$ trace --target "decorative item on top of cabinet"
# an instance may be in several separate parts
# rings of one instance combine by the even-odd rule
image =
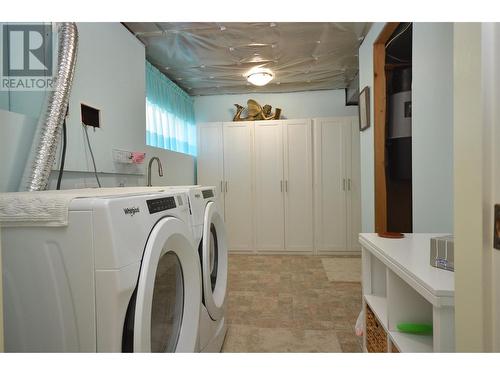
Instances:
[[[236,107],[236,113],[234,117],[233,116],[233,121],[239,121],[262,120],[279,120],[281,113],[281,109],[277,107],[274,113],[272,113],[272,106],[267,104],[262,107],[254,99],[249,99],[247,102],[247,108],[244,107],[238,104],[234,104]],[[241,116],[246,109],[247,113],[247,117],[243,118]]]

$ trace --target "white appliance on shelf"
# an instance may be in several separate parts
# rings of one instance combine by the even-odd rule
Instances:
[[[195,243],[198,248],[201,266],[202,282],[202,300],[200,318],[199,341],[199,352],[220,352],[222,347],[227,330],[225,318],[228,264],[228,251],[225,226],[223,216],[220,209],[215,186],[207,187],[198,185],[196,186],[174,186],[164,187],[174,191],[185,192],[189,200],[191,215],[191,222]]]
[[[195,352],[198,346],[201,296],[201,282],[200,265],[189,222],[189,209],[186,194],[171,192],[149,192],[113,196],[77,198],[70,202],[68,225],[63,227],[2,227],[2,239],[5,324],[5,350],[12,352]]]

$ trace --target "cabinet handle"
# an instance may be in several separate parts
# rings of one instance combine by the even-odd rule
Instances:
[[[229,182],[225,181],[225,191],[227,194],[228,190],[228,183]]]
[[[281,180],[280,183],[280,191],[283,192],[283,180]]]
[[[347,190],[346,189],[346,180],[344,177],[343,182],[343,191]]]
[[[286,180],[285,183],[285,191],[288,192],[288,180]]]
[[[349,177],[348,182],[348,190],[351,191],[351,180]]]
[[[221,179],[220,184],[220,189],[221,193],[224,191],[223,186],[223,182]]]

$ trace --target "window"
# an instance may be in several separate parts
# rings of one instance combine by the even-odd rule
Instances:
[[[192,98],[151,64],[146,61],[146,144],[155,147],[163,148],[196,156],[196,127],[194,119],[194,110]]]

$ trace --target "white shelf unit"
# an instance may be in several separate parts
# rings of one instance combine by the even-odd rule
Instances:
[[[454,276],[452,272],[435,268],[429,265],[430,238],[440,234],[406,234],[404,239],[384,239],[375,234],[360,234],[359,238],[362,250],[363,307],[366,315],[366,306],[368,305],[387,334],[387,352],[393,351],[391,345],[395,345],[399,352],[454,352]],[[399,332],[396,326],[400,323],[425,323],[433,325],[433,335],[419,335]],[[362,343],[366,352],[366,331]]]

